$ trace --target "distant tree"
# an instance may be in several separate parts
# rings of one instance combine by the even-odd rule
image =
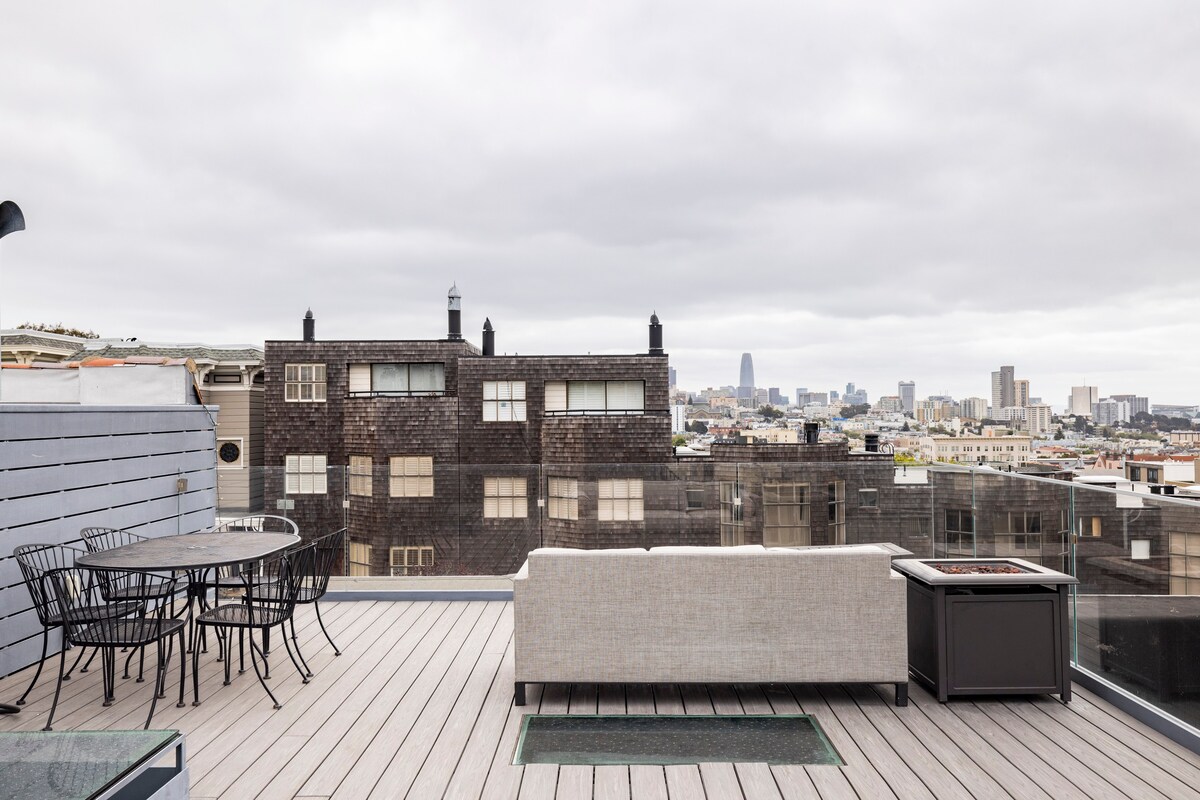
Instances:
[[[696,420],[689,423],[684,428],[690,432],[703,435],[708,433],[708,426],[702,421]]]
[[[927,431],[930,435],[947,435],[951,433],[951,431],[943,426],[939,425],[933,425],[928,428]]]
[[[922,463],[919,458],[908,452],[896,452],[894,455],[894,463],[899,464],[917,464]]]
[[[1065,436],[1061,428],[1056,430],[1053,438],[1056,440],[1061,440],[1065,438]]]
[[[785,414],[785,412],[771,405],[764,405],[759,407],[757,414],[758,413],[766,419],[775,419],[782,418]]]
[[[682,434],[677,434],[672,437],[672,446],[678,447],[679,446],[686,446],[688,439],[688,437]]]
[[[1081,415],[1074,418],[1074,430],[1079,433],[1086,433],[1090,427],[1087,418]]]
[[[911,428],[908,421],[905,421],[901,429],[902,432],[907,432],[911,431]]]
[[[99,339],[100,335],[90,330],[85,331],[80,329],[66,327],[61,322],[56,324],[36,323],[25,322],[18,326],[18,329],[29,330],[72,336],[87,339]]]
[[[841,407],[840,415],[847,419],[866,414],[870,411],[870,404],[856,404]]]

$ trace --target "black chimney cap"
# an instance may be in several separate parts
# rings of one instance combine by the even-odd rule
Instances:
[[[490,318],[485,318],[485,322],[483,328],[485,331],[489,331],[493,330],[492,324],[490,322]]]

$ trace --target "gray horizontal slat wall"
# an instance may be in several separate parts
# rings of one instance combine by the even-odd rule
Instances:
[[[79,544],[79,530],[89,526],[118,527],[151,537],[193,532],[210,527],[215,519],[216,493],[215,408],[200,406],[86,406],[0,405],[0,677],[35,662],[41,651],[41,630],[12,551],[23,543]],[[186,491],[177,491],[179,478],[187,479]],[[58,650],[58,634],[51,640],[51,653]]]

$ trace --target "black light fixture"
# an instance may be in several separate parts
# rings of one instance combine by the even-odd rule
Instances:
[[[25,229],[25,222],[23,214],[20,208],[15,202],[7,200],[0,202],[0,239],[8,234]],[[3,711],[4,706],[0,703],[0,713],[12,713]],[[2,333],[0,333],[0,344],[2,344]],[[2,392],[2,383],[0,383],[0,392]],[[0,325],[0,331],[2,331],[2,325]]]

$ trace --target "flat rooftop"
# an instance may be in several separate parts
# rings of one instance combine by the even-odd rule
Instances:
[[[908,708],[894,707],[891,686],[717,685],[529,686],[529,705],[513,706],[513,603],[509,601],[429,602],[345,601],[322,603],[324,618],[344,654],[336,658],[318,630],[311,606],[297,608],[298,637],[316,676],[305,686],[279,646],[272,655],[272,687],[285,705],[275,711],[250,668],[224,687],[214,644],[201,659],[201,706],[189,705],[177,709],[178,656],[151,726],[185,732],[193,798],[613,798],[671,800],[679,798],[827,798],[841,800],[901,798],[1129,798],[1137,800],[1200,797],[1200,757],[1075,685],[1073,702],[1065,706],[1055,698],[959,700],[943,705],[914,683]],[[815,714],[847,766],[779,766],[721,763],[680,766],[511,766],[522,714],[542,713],[749,714]],[[134,729],[144,725],[151,685],[118,678],[115,704],[102,707],[99,662],[65,684],[54,729]],[[43,727],[54,691],[58,658],[52,658],[21,714],[0,717],[0,730],[37,730]],[[32,667],[0,681],[0,699],[13,703],[33,675]]]

